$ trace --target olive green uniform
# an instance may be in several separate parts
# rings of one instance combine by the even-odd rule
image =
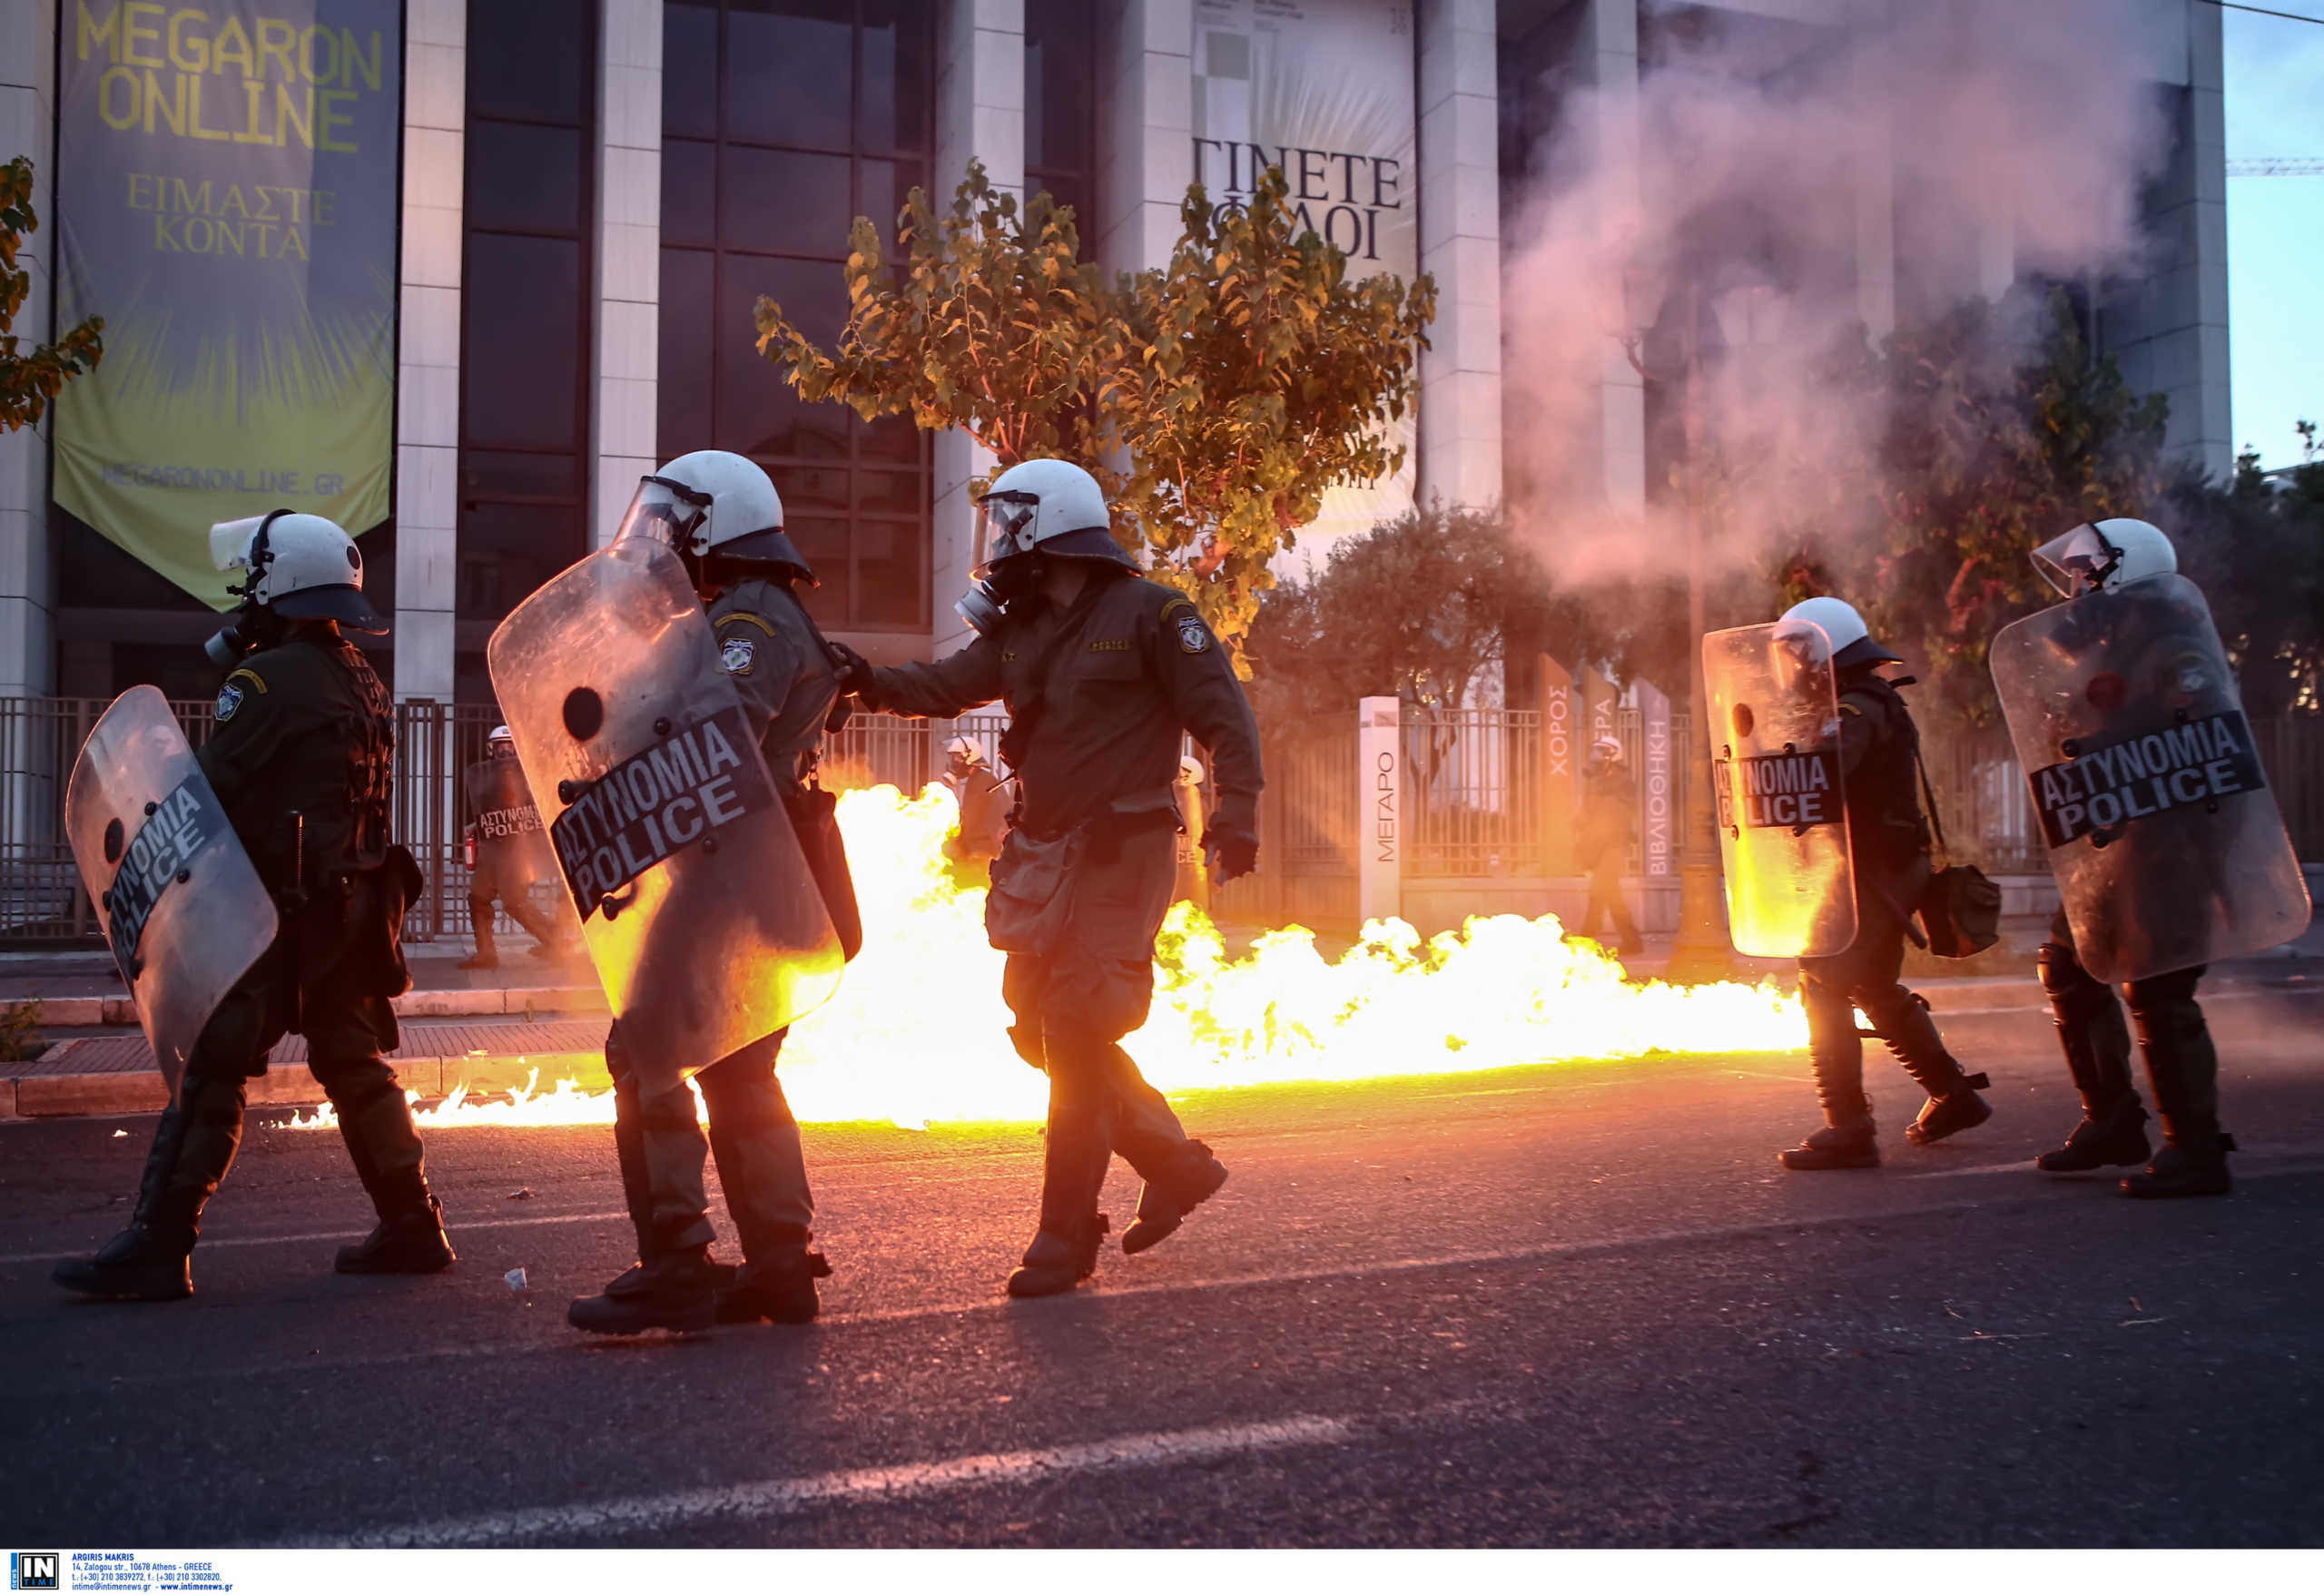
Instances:
[[[1843,673],[1839,682],[1842,783],[1849,828],[1858,926],[1854,943],[1837,955],[1800,959],[1800,985],[1818,1088],[1828,1122],[1835,1127],[1869,1122],[1869,1105],[1862,1088],[1862,1043],[1853,1011],[1861,1008],[1882,1039],[1933,1100],[1983,1084],[1983,1077],[1968,1078],[1945,1049],[1923,1000],[1900,982],[1907,925],[1929,879],[1931,837],[1915,783],[1919,735],[1897,688],[1866,666]]]
[[[1038,842],[1078,834],[1060,888],[1065,908],[1045,951],[1009,953],[1002,991],[1018,1021],[1010,1035],[1021,1056],[1050,1074],[1050,1154],[1075,1130],[1098,1145],[1098,1181],[1108,1144],[1150,1182],[1169,1180],[1192,1147],[1177,1117],[1118,1043],[1145,1022],[1151,1001],[1155,939],[1173,896],[1178,819],[1173,798],[1186,732],[1209,750],[1218,798],[1213,829],[1254,836],[1262,775],[1256,724],[1227,657],[1189,600],[1170,588],[1101,566],[1072,606],[1060,614],[1038,598],[1019,602],[995,630],[937,662],[876,668],[861,696],[866,706],[911,717],[951,718],[1000,699],[1013,717],[1012,740],[1030,725],[1010,761],[1021,792],[1015,829]],[[1051,1200],[1045,1192],[1043,1228],[1052,1224]],[[995,880],[1010,867],[1007,844]]]
[[[281,916],[276,941],[220,1005],[192,1051],[176,1102],[163,1114],[146,1169],[138,1220],[158,1236],[192,1246],[203,1206],[227,1171],[241,1139],[248,1079],[265,1073],[272,1045],[292,1030],[307,1038],[310,1069],[332,1103],[353,1165],[383,1221],[431,1208],[420,1143],[397,1076],[383,1056],[400,1041],[390,998],[409,986],[400,950],[400,919],[419,884],[406,854],[389,852],[389,825],[394,721],[389,694],[358,646],[332,635],[300,629],[231,670],[220,692],[215,731],[196,756]]]
[[[797,1266],[803,1256],[813,1211],[798,1127],[774,1072],[785,1030],[762,1039],[695,1073],[710,1123],[706,1141],[688,1087],[665,1071],[640,1071],[616,1022],[607,1039],[606,1058],[615,1088],[617,1155],[642,1260],[710,1244],[714,1237],[704,1177],[705,1153],[715,1157],[729,1212],[750,1269]],[[739,692],[778,790],[799,788],[808,773],[838,690],[835,668],[801,606],[784,584],[753,578],[725,588],[707,609],[724,667]],[[653,1078],[674,1079],[665,1090],[652,1088]]]
[[[1618,762],[1585,777],[1585,799],[1574,856],[1589,879],[1588,899],[1579,934],[1594,938],[1601,922],[1616,935],[1620,952],[1634,952],[1640,945],[1640,936],[1622,893],[1621,879],[1630,846],[1636,840],[1636,791],[1629,770]]]

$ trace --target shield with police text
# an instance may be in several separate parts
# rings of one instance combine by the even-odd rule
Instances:
[[[2309,924],[2309,903],[2300,868],[2266,778],[2228,658],[2200,588],[2182,576],[2163,574],[2072,599],[2013,624],[1994,638],[1990,665],[2082,965],[2102,981],[2127,981],[2267,949],[2296,937]]]
[[[1707,634],[1700,644],[1709,704],[1714,793],[1732,942],[1742,953],[1768,957],[1815,957],[1839,953],[1855,941],[1857,916],[1840,756],[1839,715],[1831,645],[1826,633],[1811,622],[1790,620]]]
[[[839,940],[710,626],[677,555],[651,538],[625,538],[583,558],[528,597],[494,632],[487,654],[493,684],[610,1005],[635,1057],[657,1076],[692,1072],[786,1026],[832,996],[843,966]]]
[[[173,1092],[202,1029],[225,996],[270,948],[279,930],[276,908],[160,691],[139,685],[118,697],[93,728],[72,773],[65,797],[66,830],[83,881],[162,1072]]]
[[[517,758],[500,755],[468,764],[462,778],[466,799],[478,848],[471,891],[488,886],[496,891],[521,898],[535,882],[562,881],[541,817]]]

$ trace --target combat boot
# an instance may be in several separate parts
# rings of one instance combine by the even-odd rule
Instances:
[[[1009,1277],[1006,1290],[1013,1297],[1038,1297],[1068,1292],[1095,1273],[1098,1250],[1110,1225],[1097,1205],[1112,1154],[1114,1115],[1110,1100],[1100,1094],[1095,1101],[1060,1100],[1059,1074],[1053,1062],[1050,1111],[1047,1127],[1039,1227],[1019,1266]],[[1064,1089],[1072,1091],[1079,1080],[1067,1080]]]
[[[2235,1148],[2231,1136],[2214,1132],[2204,1144],[2173,1137],[2156,1154],[2146,1168],[2121,1179],[2121,1191],[2127,1196],[2144,1198],[2165,1198],[2222,1196],[2230,1194],[2232,1186],[2226,1154]]]
[[[1818,980],[1803,979],[1801,989],[1809,1024],[1812,1061],[1819,1102],[1826,1117],[1827,1126],[1778,1155],[1782,1166],[1798,1172],[1877,1167],[1880,1161],[1871,1106],[1862,1088],[1862,1045],[1846,999]]]
[[[789,1325],[810,1324],[819,1314],[820,1305],[815,1280],[832,1276],[831,1265],[822,1253],[808,1251],[803,1243],[795,1250],[764,1260],[746,1262],[722,1284],[716,1294],[715,1320],[722,1324],[749,1324],[763,1321]]]
[[[1147,1180],[1142,1187],[1136,1214],[1121,1238],[1124,1254],[1135,1255],[1150,1248],[1175,1233],[1188,1214],[1222,1186],[1229,1173],[1201,1140],[1189,1140],[1181,1152],[1177,1166],[1160,1177]]]
[[[1798,1172],[1877,1167],[1880,1163],[1876,1124],[1867,1112],[1862,1118],[1851,1123],[1828,1126],[1807,1136],[1800,1145],[1779,1153],[1779,1160],[1786,1167]]]
[[[575,1299],[568,1306],[567,1318],[571,1326],[592,1334],[628,1335],[660,1328],[683,1333],[708,1330],[715,1321],[720,1270],[710,1259],[707,1245],[669,1249],[615,1279],[598,1296]]]
[[[2142,1165],[2152,1157],[2152,1147],[2144,1127],[2146,1112],[2134,1094],[2094,1112],[2086,1108],[2084,1116],[2062,1147],[2037,1156],[2036,1168],[2048,1173],[2085,1173],[2105,1167]]]
[[[472,922],[476,948],[471,956],[460,961],[457,967],[466,970],[497,969],[498,965],[491,901],[470,901]]]
[[[92,1258],[65,1260],[55,1265],[51,1276],[55,1284],[91,1299],[113,1301],[159,1301],[182,1299],[192,1295],[190,1263],[192,1236],[182,1232],[164,1236],[143,1226],[133,1225],[109,1240]]]
[[[189,1257],[198,1237],[201,1216],[234,1158],[241,1134],[246,1089],[243,1078],[190,1074],[182,1080],[176,1098],[159,1117],[130,1225],[90,1258],[62,1261],[51,1273],[55,1285],[98,1300],[174,1300],[192,1295]]]
[[[419,1202],[406,1205],[391,1214],[385,1215],[363,1242],[338,1249],[334,1270],[347,1275],[423,1275],[439,1272],[452,1265],[458,1258],[442,1226],[440,1203],[421,1186]]]
[[[1987,1121],[1992,1108],[1978,1093],[1991,1085],[1985,1074],[1968,1075],[1945,1047],[1924,999],[1897,986],[1875,1017],[1882,1040],[1930,1098],[1905,1135],[1915,1146],[1930,1145]]]

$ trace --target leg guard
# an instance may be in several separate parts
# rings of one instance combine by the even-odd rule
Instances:
[[[465,969],[487,969],[498,966],[494,925],[494,904],[492,900],[471,897],[469,901],[476,951],[469,959],[462,960],[458,967]]]
[[[437,1273],[458,1260],[442,1227],[439,1206],[426,1179],[423,1149],[407,1101],[390,1067],[375,1056],[344,1060],[317,1059],[311,1068],[337,1108],[341,1134],[361,1182],[372,1201],[379,1221],[365,1241],[338,1249],[334,1266],[339,1273],[368,1275]]]
[[[162,1114],[143,1171],[132,1224],[90,1258],[61,1262],[51,1274],[55,1284],[83,1295],[103,1300],[170,1300],[191,1295],[190,1254],[198,1237],[201,1215],[231,1166],[241,1137],[246,1089],[244,1078],[188,1074],[174,1102]]]
[[[1803,960],[1800,989],[1809,1028],[1811,1058],[1827,1126],[1778,1156],[1785,1167],[1800,1171],[1876,1167],[1879,1160],[1871,1106],[1862,1089],[1862,1042],[1855,1026],[1853,1008],[1845,992],[1834,984],[1828,974]]]
[[[2167,1144],[2144,1171],[2125,1177],[2122,1186],[2126,1195],[2151,1197],[2224,1195],[2232,1187],[2226,1159],[2234,1144],[2218,1124],[2217,1053],[2195,995],[2201,967],[2132,982],[2126,989],[2133,1022],[2145,1058]]]
[[[1103,1059],[1082,1053],[1068,1060],[1052,1044],[1050,1103],[1044,1151],[1044,1174],[1039,1231],[1008,1285],[1009,1295],[1024,1298],[1066,1292],[1094,1273],[1099,1242],[1109,1226],[1097,1206],[1111,1156],[1116,1108],[1099,1070]]]
[[[1967,1075],[1945,1048],[1924,999],[1901,985],[1891,985],[1885,989],[1868,994],[1867,1012],[1889,1049],[1930,1098],[1905,1135],[1915,1145],[1927,1145],[1982,1123],[1991,1117],[1991,1108],[1977,1093],[1991,1084],[1985,1074]]]
[[[812,1219],[812,1205],[799,1128],[773,1069],[783,1037],[779,1035],[714,1063],[696,1075],[709,1117],[708,1143],[717,1166],[727,1206],[747,1262],[773,1262],[780,1251],[802,1251]]]
[[[1147,1081],[1128,1053],[1118,1045],[1108,1049],[1116,1112],[1115,1149],[1145,1180],[1135,1218],[1122,1236],[1123,1251],[1135,1255],[1175,1234],[1187,1215],[1222,1186],[1228,1173],[1203,1142],[1190,1140],[1166,1098]]]
[[[2082,969],[2071,943],[2053,940],[2042,944],[2038,960],[2039,977],[2049,999],[2069,1073],[2082,1098],[2086,1119],[2099,1122],[2121,1112],[2124,1100],[2136,1101],[2129,1068],[2130,1038],[2113,992]]]

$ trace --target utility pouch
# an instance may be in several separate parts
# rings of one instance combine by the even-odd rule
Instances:
[[[852,960],[862,949],[863,934],[858,901],[842,834],[835,817],[836,794],[819,787],[788,783],[782,787],[784,804],[811,873],[818,888],[839,940],[844,960]]]
[[[359,908],[365,894],[359,890],[351,894],[350,908],[369,910],[366,921],[356,928],[359,941],[357,953],[369,994],[390,999],[408,993],[413,983],[402,949],[402,924],[406,913],[421,895],[425,881],[413,855],[402,844],[390,844],[379,869],[359,873],[369,877],[376,900]]]
[[[1006,953],[1046,956],[1061,940],[1070,905],[1069,877],[1086,845],[1086,831],[1078,828],[1049,840],[1036,840],[1021,829],[1011,829],[990,869],[991,885],[986,903],[986,926],[990,945]]]

